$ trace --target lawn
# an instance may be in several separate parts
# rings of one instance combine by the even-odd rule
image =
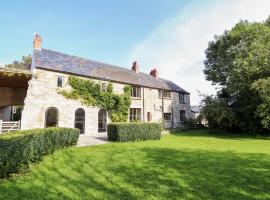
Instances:
[[[218,200],[241,199],[247,200],[252,199],[270,199],[270,140],[264,139],[232,136],[234,137],[213,135],[204,130],[188,131],[163,136],[160,141],[150,141],[131,143],[113,143],[101,146],[64,149],[46,157],[42,162],[32,166],[30,172],[15,177],[11,180],[5,180],[0,183],[0,199],[127,199],[214,199]]]

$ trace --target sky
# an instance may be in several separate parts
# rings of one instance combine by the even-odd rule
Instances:
[[[33,34],[36,32],[42,35],[44,48],[50,49],[112,64],[131,69],[132,62],[136,60],[140,66],[140,71],[147,73],[154,68],[158,69],[160,77],[171,80],[191,93],[191,105],[199,104],[201,98],[200,94],[215,94],[215,88],[210,82],[206,81],[203,73],[205,56],[204,52],[207,47],[209,41],[213,40],[215,35],[220,35],[226,30],[230,30],[239,20],[264,21],[270,14],[270,0],[151,0],[80,0],[72,1],[50,0],[44,1],[34,0],[21,1],[9,0],[0,3],[0,67],[15,60],[20,60],[23,55],[32,54]]]

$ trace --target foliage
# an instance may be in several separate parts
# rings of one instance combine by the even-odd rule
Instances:
[[[15,61],[11,64],[8,64],[4,66],[8,68],[13,68],[20,69],[29,70],[31,69],[32,57],[31,55],[27,55],[29,56],[24,56],[22,57],[22,61]]]
[[[202,120],[199,116],[195,119],[191,118],[187,118],[183,123],[184,126],[183,129],[193,129],[197,128],[200,129],[204,128],[204,125],[202,124],[203,118]]]
[[[124,94],[117,94],[113,93],[113,86],[111,82],[107,86],[106,91],[103,91],[100,84],[93,81],[83,79],[71,76],[69,78],[69,84],[73,89],[70,91],[61,91],[60,93],[67,98],[76,100],[80,100],[82,104],[89,106],[97,106],[102,108],[108,111],[110,117],[113,122],[124,122],[128,120],[128,114],[131,101],[130,95],[131,95],[131,86],[124,86]]]
[[[218,98],[211,96],[207,96],[202,102],[201,116],[203,116],[207,122],[209,128],[218,129],[230,129],[233,127],[234,121],[234,115],[231,108],[229,106],[224,98]]]
[[[250,23],[246,21],[242,21],[237,24],[229,31],[225,31],[223,35],[219,36],[216,36],[214,41],[210,42],[206,52],[205,68],[204,72],[207,80],[212,81],[212,84],[218,85],[220,89],[216,98],[215,99],[216,103],[212,106],[216,106],[222,102],[226,119],[226,122],[222,128],[227,128],[234,127],[241,130],[252,130],[261,128],[260,122],[261,118],[254,114],[261,102],[261,98],[256,91],[252,89],[252,84],[259,79],[262,79],[270,76],[270,27],[265,23]],[[223,115],[221,119],[218,121],[223,121],[224,117]],[[232,121],[227,117],[233,117]],[[213,113],[214,117],[219,117],[214,114]]]
[[[108,125],[108,136],[109,140],[114,141],[126,142],[127,141],[133,141],[148,140],[153,139],[155,140],[160,139],[161,135],[161,124],[157,123],[147,123],[133,122],[131,123],[112,123]]]
[[[246,138],[246,136],[228,136],[216,134],[211,134],[206,130],[181,131],[175,134],[162,135],[161,140],[126,143],[113,143],[91,147],[65,149],[47,157],[40,163],[34,166],[30,172],[0,183],[0,199],[6,200],[49,199],[59,200],[68,199],[127,199],[131,200],[140,199],[148,200],[153,199],[159,200],[164,199],[203,200],[264,200],[269,199],[270,161],[270,149],[269,140],[254,138]]]
[[[261,79],[257,81],[252,84],[252,88],[257,91],[262,101],[260,105],[258,106],[256,114],[262,119],[261,122],[264,128],[270,129],[270,78],[265,78],[267,79]]]
[[[19,131],[6,134],[0,136],[0,178],[8,177],[10,173],[15,173],[28,168],[30,163],[40,161],[45,155],[53,153],[56,150],[67,146],[76,145],[79,135],[79,129],[61,128],[48,128],[46,129],[36,129],[23,131]]]

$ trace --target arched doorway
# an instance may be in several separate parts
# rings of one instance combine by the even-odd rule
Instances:
[[[80,108],[78,108],[75,112],[75,118],[74,127],[80,129],[80,133],[83,134],[85,133],[85,113],[84,109]]]
[[[107,128],[107,111],[103,109],[101,109],[98,113],[98,132],[106,132]]]
[[[54,107],[51,107],[47,109],[45,115],[45,128],[50,127],[58,127],[58,109]]]

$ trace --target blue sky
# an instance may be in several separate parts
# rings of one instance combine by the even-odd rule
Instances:
[[[1,46],[0,62],[7,63],[19,58],[23,55],[31,53],[33,35],[34,31],[40,33],[44,39],[44,48],[53,49],[115,64],[122,65],[126,63],[130,49],[137,43],[144,39],[161,23],[165,20],[175,15],[180,9],[185,7],[188,1],[184,0],[148,0],[144,1],[128,0],[117,0],[113,1],[99,0],[95,0],[88,1],[84,0],[70,1],[41,1],[37,0],[33,1],[15,1],[9,1],[1,2],[0,13],[0,23],[1,31],[0,42]]]
[[[207,47],[209,41],[213,40],[214,35],[219,35],[230,29],[240,20],[263,21],[270,15],[270,0],[156,0],[79,0],[73,1],[69,0],[25,1],[8,0],[0,3],[0,26],[1,30],[0,45],[0,66],[32,53],[33,33],[37,32],[43,36],[43,47],[46,48],[129,68],[135,59],[140,65],[140,71],[147,73],[153,68],[157,68],[161,77],[171,80],[191,93],[191,104],[198,104],[201,98],[200,94],[215,94],[215,89],[211,83],[205,80],[203,72],[203,62],[205,58],[204,52]]]

